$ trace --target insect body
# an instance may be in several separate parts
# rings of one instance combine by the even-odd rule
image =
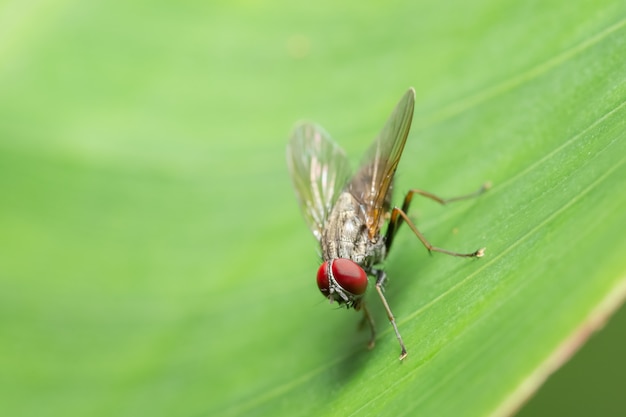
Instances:
[[[383,293],[386,275],[379,266],[387,255],[399,226],[405,221],[428,250],[464,257],[479,257],[483,255],[484,248],[467,254],[448,251],[431,245],[408,217],[406,213],[414,195],[418,194],[432,199],[442,204],[475,196],[488,189],[487,184],[475,193],[451,199],[443,199],[427,192],[415,189],[408,192],[401,208],[391,206],[393,180],[409,131],[413,115],[415,91],[411,88],[398,103],[383,129],[367,151],[358,171],[352,177],[347,158],[344,152],[320,126],[307,123],[299,124],[293,131],[287,150],[287,161],[294,187],[307,224],[320,243],[323,262],[317,273],[317,284],[322,294],[332,302],[362,311],[371,328],[370,348],[374,346],[375,338],[374,324],[363,298],[368,285],[368,275],[375,278],[375,288],[383,304],[401,347],[400,360],[404,359],[407,353],[394,317]],[[379,232],[388,220],[388,225],[384,236]]]

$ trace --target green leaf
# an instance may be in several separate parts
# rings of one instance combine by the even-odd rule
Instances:
[[[8,2],[0,15],[0,339],[0,414],[13,416],[406,415],[468,416],[509,415],[515,411],[621,303],[626,295],[626,195],[623,188],[626,175],[626,4],[618,1],[584,1],[572,6],[556,2],[500,2],[489,0],[447,3],[279,2],[50,2]],[[408,228],[401,230],[386,264],[389,281],[386,293],[409,352],[404,362],[398,362],[399,348],[374,291],[367,295],[379,329],[376,348],[367,351],[368,332],[357,329],[361,315],[329,306],[316,290],[317,247],[299,213],[284,161],[287,134],[297,119],[312,119],[325,127],[356,163],[409,85],[418,91],[413,126],[397,173],[396,203],[409,188],[421,188],[445,197],[468,193],[490,179],[494,187],[480,198],[444,207],[417,199],[409,213],[434,245],[461,252],[487,246],[485,258],[468,260],[427,253]]]

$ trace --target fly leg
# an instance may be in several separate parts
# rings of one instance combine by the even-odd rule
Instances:
[[[360,326],[363,326],[367,322],[370,328],[371,334],[370,339],[368,343],[368,349],[373,349],[375,345],[376,334],[374,320],[365,303],[362,303],[360,308],[363,310],[364,315]]]
[[[389,320],[393,328],[401,348],[401,353],[399,359],[402,360],[407,356],[407,351],[397,326],[395,319],[387,301],[383,293],[383,285],[386,279],[386,273],[382,270],[371,270],[376,276],[376,283],[375,287],[377,292],[380,297],[387,314]]]
[[[417,189],[410,190],[406,195],[401,209],[395,206],[391,212],[391,216],[385,239],[386,248],[388,253],[391,246],[394,236],[403,222],[406,222],[414,233],[428,250],[447,254],[452,256],[469,257],[479,257],[483,256],[485,247],[474,252],[465,254],[461,253],[453,252],[431,245],[428,241],[406,214],[412,201],[413,196],[417,194],[435,201],[443,205],[453,202],[459,201],[476,197],[482,194],[491,187],[491,183],[485,183],[480,189],[472,193],[457,197],[445,199],[425,191]]]

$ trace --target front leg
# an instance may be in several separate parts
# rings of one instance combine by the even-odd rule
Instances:
[[[362,302],[360,307],[363,311],[364,315],[359,327],[363,327],[366,323],[369,325],[371,333],[370,339],[368,343],[368,349],[373,349],[375,345],[376,335],[375,324],[372,316],[369,310],[364,302]]]
[[[396,323],[395,318],[383,293],[383,286],[385,282],[386,278],[386,273],[381,269],[378,270],[374,269],[370,272],[376,276],[376,283],[375,287],[378,294],[380,298],[387,313],[388,318],[393,328],[401,348],[401,354],[399,359],[402,360],[407,356],[407,351],[399,331]]]

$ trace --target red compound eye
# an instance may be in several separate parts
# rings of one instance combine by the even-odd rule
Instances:
[[[327,296],[329,293],[329,281],[327,273],[327,262],[324,262],[319,268],[317,274],[317,284],[319,288],[323,295]]]
[[[368,284],[367,275],[363,269],[356,263],[348,259],[339,258],[332,261],[331,267],[333,276],[337,283],[345,290],[355,295],[361,295],[365,293]]]
[[[368,284],[367,275],[363,269],[356,263],[348,259],[339,258],[331,261],[331,269],[332,275],[337,284],[345,291],[355,296],[359,296],[365,293]],[[317,274],[317,283],[318,287],[324,296],[328,296],[330,292],[330,282],[327,270],[328,262],[324,262],[319,268]]]

